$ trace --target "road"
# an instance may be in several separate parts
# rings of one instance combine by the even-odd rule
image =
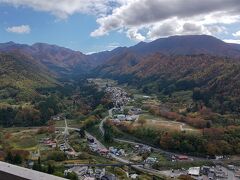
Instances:
[[[70,168],[75,166],[82,167],[86,167],[84,166],[91,167],[117,167],[128,166],[139,165],[143,165],[143,163],[135,163],[131,164],[127,163],[116,163],[112,164],[66,164],[65,167],[69,167]]]
[[[160,171],[153,169],[147,168],[142,165],[137,165],[130,161],[117,156],[111,153],[109,153],[110,157],[115,160],[121,163],[126,164],[132,164],[131,167],[135,168],[135,169],[140,171],[146,173],[160,177],[163,177],[163,175]],[[86,137],[89,137],[94,138],[94,142],[97,144],[99,150],[100,149],[107,149],[97,138],[90,134],[91,133],[86,132]],[[104,134],[104,132],[103,123],[110,117],[112,117],[112,110],[114,109],[110,109],[109,111],[109,115],[102,120],[100,124],[99,128],[102,134]],[[116,139],[115,139],[116,141],[135,144],[140,144],[138,143],[132,142],[124,140]],[[68,130],[80,131],[79,130],[78,128],[74,128],[68,127]],[[55,127],[58,129],[65,129],[65,127]]]
[[[123,139],[114,138],[113,140],[117,142],[127,143],[130,144],[135,145],[148,146],[152,148],[155,152],[159,152],[160,153],[165,154],[171,157],[172,156],[177,156],[181,154],[179,154],[167,151],[164,150],[159,148],[153,147],[149,145],[145,144]],[[105,131],[103,127],[103,125],[108,118],[113,116],[112,112],[113,108],[108,111],[109,115],[104,118],[101,122],[99,126],[99,129],[102,135],[104,135]],[[190,160],[199,161],[209,160],[210,159],[204,158],[189,156],[189,158]]]
[[[145,173],[162,177],[163,175],[160,171],[153,169],[144,167],[143,165],[136,165],[132,162],[130,161],[117,156],[111,153],[109,154],[111,158],[119,162],[126,164],[132,164],[131,167],[135,168],[135,169]],[[108,116],[105,117],[101,122],[99,126],[99,130],[103,136],[105,132],[104,131],[103,125],[108,118],[111,117],[112,117],[112,113],[113,109],[110,109],[108,112]],[[90,134],[91,133],[86,132],[86,136],[89,137],[94,138],[95,142],[97,145],[98,149],[108,149],[95,137]],[[115,139],[117,138],[113,139],[118,142],[121,142],[130,144],[135,145],[139,145],[148,146],[148,145],[135,142],[127,140],[119,139]],[[177,155],[174,153],[168,152],[158,148],[152,147],[151,147],[154,151],[167,154],[168,156]],[[79,131],[79,129],[77,128],[73,128],[69,127],[68,128],[66,123],[66,127],[55,127],[58,129],[64,129],[67,127],[69,131],[70,130]],[[195,158],[194,156],[194,160],[200,160],[199,158]]]
[[[117,156],[111,153],[110,152],[109,156],[119,162],[126,164],[133,164],[130,166],[140,171],[154,175],[159,176],[163,177],[162,176],[161,172],[153,169],[147,169],[142,166],[144,165],[136,165],[132,162]],[[92,138],[94,138],[95,141],[94,141],[97,145],[99,150],[100,149],[109,149],[107,148],[95,137],[90,134],[91,133],[86,132],[86,136]],[[100,124],[99,128],[102,133],[103,135],[104,133],[103,123],[109,118],[107,117],[112,117],[112,110],[114,109],[111,109],[107,112],[109,112],[109,115],[102,120]],[[69,130],[80,130],[76,128],[72,128],[68,127]],[[61,128],[63,127],[59,127],[57,128]]]
[[[68,138],[67,138],[69,135],[69,130],[79,131],[79,129],[78,128],[74,128],[68,127],[67,120],[66,118],[65,120],[65,127],[54,127],[57,129],[64,129],[64,133],[63,131],[64,135],[64,141],[65,145],[67,148],[72,150],[71,154],[72,153],[74,155],[78,154],[77,153],[74,149],[73,146],[72,148],[68,141]]]
[[[107,116],[100,122],[99,129],[102,135],[104,135],[105,131],[104,130],[103,125],[108,118],[112,118],[112,114],[113,108],[109,110],[108,111],[108,116]]]

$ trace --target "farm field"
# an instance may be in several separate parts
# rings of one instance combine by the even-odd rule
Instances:
[[[39,147],[39,143],[40,139],[47,137],[47,135],[38,133],[39,128],[23,129],[25,128],[13,128],[9,129],[4,129],[2,132],[3,141],[7,143],[9,147],[13,148],[11,149],[19,150],[34,151],[38,149]],[[4,145],[1,146],[4,148]]]
[[[149,113],[145,113],[141,115],[140,114],[140,118],[146,120],[146,124],[143,125],[154,128],[157,128],[162,129],[160,128],[167,129],[177,131],[183,131],[194,132],[196,133],[200,130],[183,123],[175,121],[169,120],[165,118],[157,116],[155,116]],[[140,125],[138,124],[140,123],[136,122],[132,125]]]
[[[68,126],[71,127],[79,128],[81,124],[81,122],[77,120],[67,120]],[[55,126],[58,127],[65,127],[65,121],[63,120],[58,120],[60,121],[55,121]]]

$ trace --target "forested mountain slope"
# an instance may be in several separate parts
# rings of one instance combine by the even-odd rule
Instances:
[[[117,79],[120,82],[130,84],[142,89],[147,93],[163,93],[169,95],[174,92],[184,90],[192,90],[194,94],[194,98],[197,100],[203,100],[208,105],[218,111],[223,113],[229,111],[238,111],[240,100],[238,95],[240,92],[240,64],[238,60],[234,60],[227,58],[219,57],[208,55],[168,56],[157,53],[143,58],[137,57],[133,54],[127,54],[113,58],[106,64],[95,69],[96,76],[99,76]]]
[[[0,99],[12,98],[14,97],[17,99],[27,99],[36,94],[36,88],[52,87],[56,85],[58,81],[54,80],[55,75],[51,73],[43,66],[32,58],[28,57],[18,53],[0,53]]]

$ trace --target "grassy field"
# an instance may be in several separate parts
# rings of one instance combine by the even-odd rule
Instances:
[[[32,151],[36,151],[39,147],[39,140],[43,138],[47,137],[47,134],[39,134],[38,132],[38,128],[9,128],[7,129],[3,129],[2,133],[4,138],[4,140],[12,149],[21,150]]]
[[[81,121],[77,120],[67,120],[67,123],[69,127],[73,127],[78,128],[81,126]],[[59,120],[61,121],[55,121],[55,126],[58,127],[65,127],[65,121],[63,120]]]
[[[157,116],[155,116],[149,113],[145,113],[140,115],[140,119],[143,119],[147,122],[143,125],[146,127],[161,129],[163,129],[175,131],[185,131],[189,132],[198,133],[199,131],[199,129],[194,128],[184,123],[179,122],[175,121],[169,120],[165,118]],[[137,120],[136,122],[132,123],[133,122],[128,122],[133,126],[137,127],[141,125],[139,124]]]
[[[98,78],[94,79],[87,79],[97,85],[100,89],[105,88],[107,84],[111,86],[116,86],[117,84],[117,82],[113,80],[109,79],[105,79]]]

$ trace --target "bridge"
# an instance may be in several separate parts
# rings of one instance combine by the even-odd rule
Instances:
[[[113,164],[66,164],[65,167],[69,168],[78,166],[79,167],[115,167],[130,166],[143,166],[147,163],[117,163]]]

